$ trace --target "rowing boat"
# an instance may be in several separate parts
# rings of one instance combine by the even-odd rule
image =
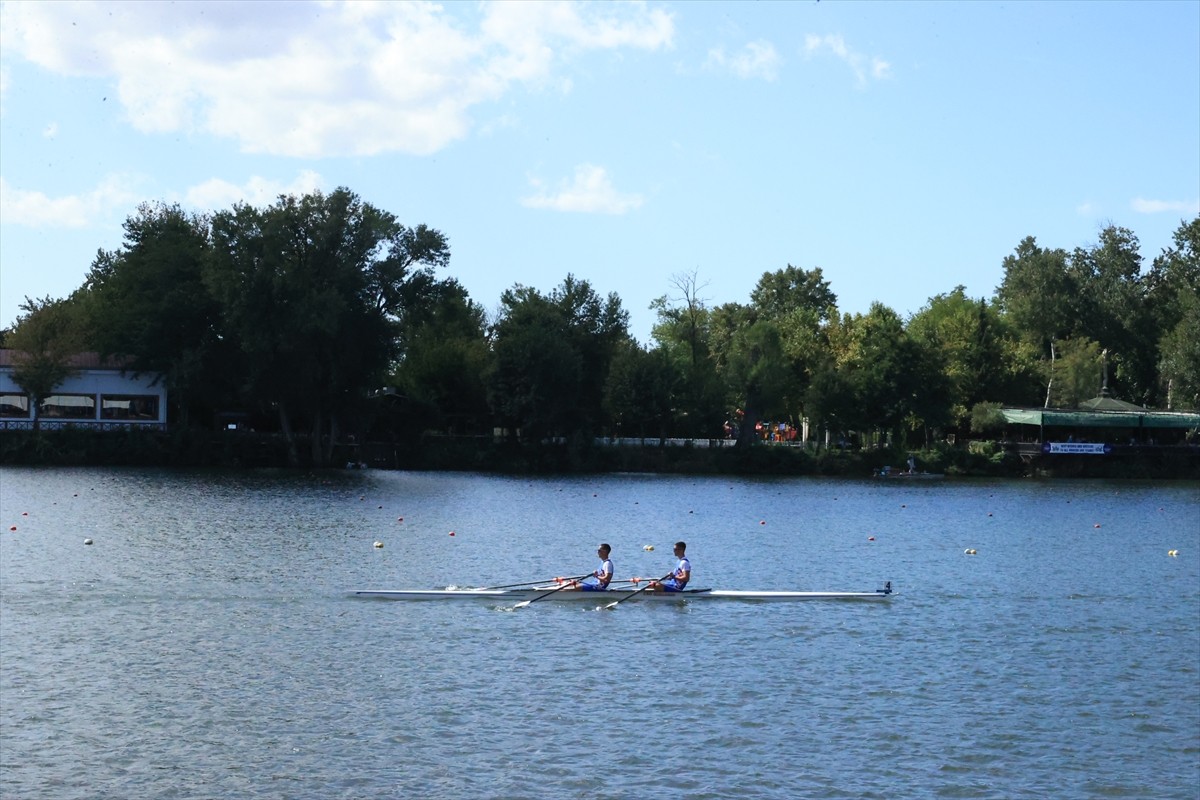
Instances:
[[[439,600],[462,599],[489,600],[502,603],[533,600],[539,597],[547,601],[580,601],[603,602],[618,601],[631,598],[635,601],[646,600],[659,602],[718,599],[767,602],[815,600],[864,600],[875,601],[888,599],[893,593],[889,582],[882,590],[860,592],[806,591],[765,591],[723,590],[707,588],[687,589],[682,592],[664,593],[639,592],[635,589],[612,589],[602,592],[576,591],[553,591],[559,587],[549,586],[521,589],[439,589],[417,590],[358,590],[353,593],[356,597],[396,600]]]

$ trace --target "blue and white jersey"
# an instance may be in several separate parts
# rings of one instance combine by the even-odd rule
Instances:
[[[681,581],[685,581],[690,578],[691,568],[690,562],[685,555],[679,561],[673,573],[673,577],[677,582]]]
[[[597,582],[593,583],[584,583],[580,584],[579,588],[586,591],[602,591],[607,589],[608,582],[612,579],[614,572],[614,567],[611,559],[603,559],[596,571],[587,580],[593,580]]]

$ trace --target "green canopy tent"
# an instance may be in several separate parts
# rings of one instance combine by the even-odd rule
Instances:
[[[1045,428],[1074,429],[1122,429],[1139,432],[1147,429],[1185,431],[1200,431],[1200,413],[1184,412],[1154,411],[1131,403],[1106,397],[1098,397],[1080,404],[1080,410],[1032,408],[1002,408],[1001,412],[1008,424],[1038,426],[1040,431],[1039,440],[1046,441]]]

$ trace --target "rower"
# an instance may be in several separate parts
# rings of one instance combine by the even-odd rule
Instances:
[[[601,561],[599,567],[586,580],[595,579],[594,583],[585,582],[569,588],[568,591],[577,589],[584,591],[605,591],[612,579],[614,572],[614,565],[610,558],[611,547],[606,543],[601,543],[596,551]]]
[[[658,593],[683,591],[690,579],[691,571],[691,564],[686,555],[686,542],[679,541],[674,544],[674,554],[679,560],[670,577],[660,583],[656,581],[652,583],[648,591]]]

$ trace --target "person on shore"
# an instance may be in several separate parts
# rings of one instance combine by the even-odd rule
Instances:
[[[690,578],[692,568],[689,560],[686,555],[686,542],[679,541],[674,544],[674,554],[679,560],[670,577],[660,582],[654,581],[648,591],[653,592],[679,592],[684,590]]]

